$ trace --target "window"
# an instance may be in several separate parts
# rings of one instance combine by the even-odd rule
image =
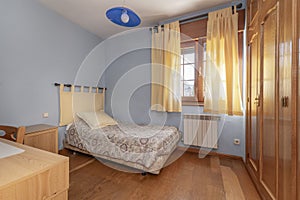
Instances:
[[[190,47],[188,48],[184,48],[182,49],[181,58],[181,89],[181,96],[184,97],[191,97],[195,96],[195,77],[196,79],[195,72],[195,49],[194,47]]]
[[[207,22],[207,18],[189,22],[185,22],[180,25],[181,35],[181,72],[182,78],[181,82],[182,104],[185,105],[203,105],[204,101],[204,84],[205,82],[203,78],[205,70],[204,70],[206,63],[206,42]],[[240,72],[240,85],[242,85],[243,57],[243,43],[245,20],[245,10],[239,10],[238,35],[239,50]],[[188,66],[193,66],[195,72],[191,72],[191,68]],[[240,92],[243,93],[243,91]]]
[[[203,74],[206,61],[205,62],[206,56],[206,47],[205,38],[200,40],[190,41],[181,43],[181,94],[184,105],[197,105],[204,101],[203,94]]]

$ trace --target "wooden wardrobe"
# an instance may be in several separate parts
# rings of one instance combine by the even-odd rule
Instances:
[[[300,6],[300,0],[247,0],[247,62],[247,121],[246,129],[247,135],[246,158],[246,166],[263,199],[293,200],[300,199],[300,98],[300,86],[299,77],[300,69],[299,64]]]

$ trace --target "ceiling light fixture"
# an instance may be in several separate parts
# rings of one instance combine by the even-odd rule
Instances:
[[[109,20],[118,25],[128,27],[133,27],[137,26],[141,23],[141,19],[139,17],[135,12],[130,9],[125,7],[124,4],[125,4],[125,0],[123,0],[123,4],[122,7],[113,7],[106,11],[106,16]]]
[[[127,10],[124,9],[123,11],[122,9],[121,20],[123,23],[128,23],[130,18],[129,17],[127,13]]]

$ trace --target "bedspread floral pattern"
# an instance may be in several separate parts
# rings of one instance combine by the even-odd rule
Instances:
[[[178,141],[180,137],[180,135],[177,128],[169,126],[139,126],[132,124],[119,123],[118,125],[114,125],[92,130],[83,120],[78,118],[74,120],[76,123],[71,126],[66,135],[67,142],[72,145],[95,154],[108,156],[116,159],[120,159],[129,162],[137,163],[148,168],[151,167],[158,157],[164,155],[171,153]]]

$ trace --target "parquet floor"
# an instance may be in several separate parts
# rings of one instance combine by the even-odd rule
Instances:
[[[61,153],[70,157],[70,177],[69,200],[115,200],[113,199],[123,200],[199,200],[256,200],[260,198],[248,174],[242,161],[233,159],[223,158],[216,156],[208,156],[203,159],[198,158],[198,154],[190,152],[186,152],[178,159],[170,165],[164,168],[159,175],[154,175],[150,174],[143,176],[137,173],[128,173],[116,170],[108,167],[92,157],[78,153],[74,155],[67,151]]]

